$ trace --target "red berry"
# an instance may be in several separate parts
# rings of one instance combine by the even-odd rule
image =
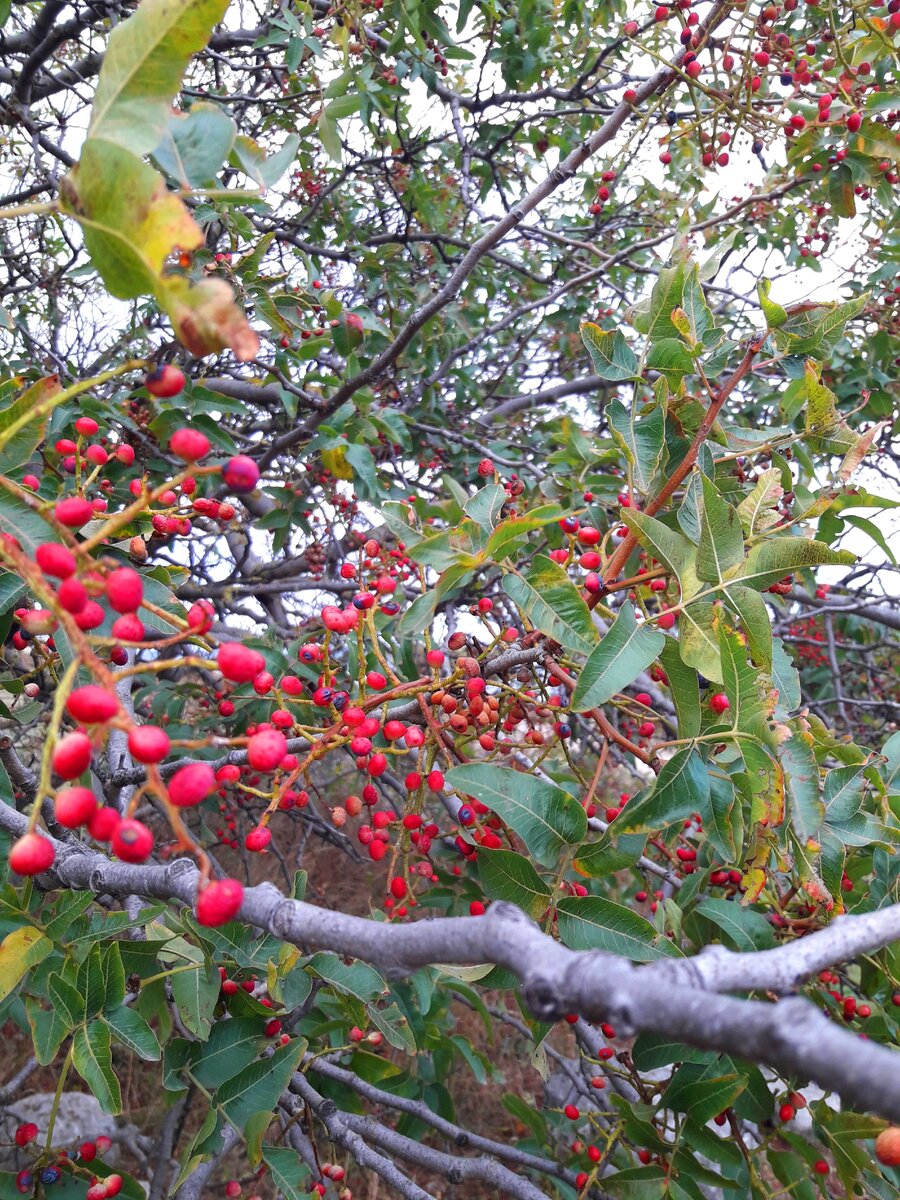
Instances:
[[[35,832],[29,832],[17,840],[11,848],[9,855],[9,866],[16,873],[25,876],[36,875],[48,869],[54,860],[55,853],[51,841]]]
[[[129,751],[134,759],[142,763],[158,763],[168,754],[170,747],[170,740],[166,732],[157,726],[149,725],[132,727],[128,736]]]
[[[65,579],[74,574],[77,565],[75,555],[66,547],[58,543],[47,543],[37,547],[35,553],[35,560],[45,574],[60,579]]]
[[[657,621],[659,628],[666,630],[671,629],[675,623],[677,614],[672,611],[663,612],[658,618]]]
[[[651,721],[641,722],[638,728],[639,735],[643,738],[648,738],[652,736],[655,730],[655,724]]]
[[[154,842],[153,834],[143,823],[133,818],[125,818],[118,822],[111,838],[111,846],[117,857],[126,862],[139,863],[144,862],[149,856],[153,848]]]
[[[80,528],[94,517],[94,508],[90,501],[80,497],[72,497],[59,501],[54,507],[54,516],[63,525],[73,528]]]
[[[144,386],[151,395],[161,398],[170,398],[183,390],[186,380],[184,373],[180,369],[168,364],[162,364],[144,377]]]
[[[264,850],[271,841],[271,832],[267,827],[261,826],[257,826],[248,833],[245,839],[245,846],[249,851],[256,852],[260,852]]]
[[[211,881],[197,896],[196,907],[197,922],[205,926],[216,926],[224,924],[235,916],[240,908],[243,898],[243,888],[239,881],[231,879]]]
[[[260,771],[267,772],[274,770],[281,762],[287,752],[287,742],[283,734],[274,729],[260,731],[250,739],[247,750],[247,759],[251,766]]]
[[[205,456],[210,451],[210,442],[207,436],[200,431],[187,427],[183,427],[174,432],[169,441],[169,450],[177,457],[189,462],[194,462]]]
[[[97,1152],[97,1148],[95,1143],[91,1141],[86,1141],[79,1147],[79,1157],[84,1162],[91,1162],[96,1156]]]
[[[168,782],[168,792],[171,803],[178,807],[190,807],[200,803],[215,790],[217,784],[214,770],[208,763],[197,762],[177,770]]]
[[[579,1109],[574,1104],[567,1104],[564,1109],[564,1115],[571,1120],[577,1120],[580,1115]]]
[[[238,683],[250,682],[265,669],[265,660],[261,654],[240,643],[228,642],[220,644],[218,654],[218,668],[225,678]]]
[[[709,704],[713,712],[717,714],[722,714],[731,707],[727,696],[723,693],[716,693],[710,699]]]
[[[79,777],[90,766],[92,755],[92,748],[90,740],[85,733],[79,731],[66,735],[60,739],[53,751],[52,764],[54,772],[61,778],[68,781]]]
[[[900,1166],[900,1127],[891,1125],[879,1134],[875,1142],[875,1155],[879,1162],[887,1166]]]
[[[120,814],[114,809],[110,807],[98,807],[88,822],[88,831],[94,840],[100,842],[109,842],[121,820]]]
[[[793,1106],[787,1103],[783,1103],[779,1109],[779,1117],[782,1122],[789,1122],[795,1118],[795,1110]]]
[[[73,690],[66,703],[67,711],[75,720],[84,724],[106,724],[119,712],[119,703],[117,697],[111,692],[96,685],[89,685]]]
[[[121,1175],[117,1174],[107,1176],[104,1182],[107,1197],[113,1197],[119,1194],[123,1185],[123,1180]]]
[[[57,794],[54,805],[55,816],[58,822],[66,828],[75,829],[87,823],[96,810],[97,802],[95,795],[89,788],[77,786],[64,789]]]
[[[87,590],[77,578],[69,577],[61,582],[57,590],[57,599],[64,610],[74,615],[84,612],[89,602]]]
[[[106,594],[110,605],[116,612],[123,613],[135,612],[141,605],[143,597],[143,585],[141,577],[134,569],[127,567],[114,569],[106,578]]]
[[[245,455],[239,455],[231,458],[223,469],[223,480],[230,489],[240,494],[248,493],[254,490],[260,478],[259,468],[253,459]]]
[[[18,1147],[23,1148],[36,1138],[38,1134],[38,1126],[32,1122],[28,1122],[18,1126],[15,1132],[15,1142]]]
[[[816,1173],[823,1176],[827,1175],[829,1172],[829,1165],[824,1159],[818,1159],[814,1164],[813,1168]]]
[[[233,1198],[240,1196],[242,1191],[240,1182],[236,1180],[229,1180],[225,1186],[225,1193],[226,1197]]]

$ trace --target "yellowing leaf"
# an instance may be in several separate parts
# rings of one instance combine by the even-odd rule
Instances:
[[[229,0],[142,0],[134,13],[111,32],[99,79],[92,112],[89,138],[101,137],[118,144],[137,156],[149,153],[157,146],[169,119],[171,102],[178,93],[183,75],[191,56],[206,45],[213,27],[223,18]]]
[[[52,952],[53,944],[41,931],[27,924],[8,934],[0,944],[0,1002],[7,997],[31,968],[39,963]]]
[[[166,260],[176,248],[189,251],[203,245],[203,233],[179,198],[168,191],[161,176],[130,152],[110,142],[92,137],[85,143],[79,163],[61,185],[61,208],[80,223],[91,258],[111,293],[121,299],[156,292]]]
[[[193,354],[201,356],[230,347],[239,361],[251,361],[259,352],[259,338],[236,303],[231,288],[221,279],[209,278],[193,284],[182,276],[170,275],[162,278],[157,288],[158,299],[168,313],[178,337]]]

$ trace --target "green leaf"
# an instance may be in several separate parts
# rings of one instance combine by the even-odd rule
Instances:
[[[606,380],[617,382],[634,378],[638,370],[638,359],[620,330],[605,331],[595,324],[588,322],[581,325],[582,339],[589,352],[595,374]]]
[[[682,1043],[668,1040],[666,1035],[651,1033],[640,1033],[634,1042],[632,1056],[635,1065],[641,1072],[654,1070],[672,1063],[690,1062],[709,1063],[714,1056],[710,1051],[701,1050]]]
[[[57,1012],[66,1022],[69,1029],[73,1028],[84,1020],[86,1011],[85,1001],[77,987],[58,973],[52,973],[47,980],[48,996]]]
[[[309,1183],[310,1175],[309,1168],[296,1151],[283,1147],[264,1145],[262,1149],[262,1158],[268,1166],[274,1185],[286,1200],[305,1200],[309,1193]]]
[[[819,775],[817,763],[811,747],[807,740],[798,733],[780,746],[779,759],[784,770],[789,812],[795,834],[800,841],[804,842],[817,836],[825,817],[825,805],[819,791]]]
[[[53,943],[39,930],[28,924],[8,933],[0,944],[0,1000],[6,999],[31,968],[45,959],[53,950]]]
[[[729,939],[737,950],[747,952],[767,949],[775,946],[776,942],[772,927],[763,915],[734,901],[729,901],[718,898],[706,898],[696,907],[695,912],[713,922]]]
[[[209,1038],[215,1006],[219,997],[221,982],[217,968],[210,961],[198,965],[196,970],[182,971],[171,976],[172,994],[180,1017],[186,1029],[205,1041]]]
[[[784,718],[800,706],[802,698],[799,672],[786,648],[782,639],[777,637],[772,639],[771,676],[772,683],[778,694],[774,713],[775,717]]]
[[[852,565],[857,559],[848,551],[837,551],[822,542],[798,537],[776,537],[757,544],[751,549],[739,574],[733,580],[762,590],[781,580],[785,576],[801,569],[825,565]]]
[[[669,681],[671,698],[675,708],[678,726],[678,733],[680,738],[691,738],[699,734],[702,721],[699,690],[699,678],[697,670],[685,663],[681,656],[678,642],[671,638],[664,638],[664,645],[659,657],[661,663]]]
[[[252,1063],[220,1086],[217,1092],[217,1101],[231,1122],[240,1130],[256,1112],[272,1112],[299,1065],[307,1048],[307,1042],[302,1038],[295,1038],[286,1045],[276,1047],[271,1057]]]
[[[580,844],[587,832],[587,819],[580,801],[564,789],[528,773],[487,763],[471,763],[455,767],[446,774],[446,783],[460,794],[469,794],[490,807],[524,842],[531,855],[544,866],[554,866],[565,847]]]
[[[721,1058],[708,1065],[686,1063],[679,1067],[663,1096],[662,1104],[667,1108],[677,1112],[687,1112],[698,1124],[704,1124],[719,1113],[730,1107],[746,1086],[745,1079],[728,1059]]]
[[[156,1034],[144,1018],[133,1007],[121,1006],[103,1013],[100,1018],[109,1028],[114,1037],[123,1045],[145,1061],[158,1061],[162,1053]]]
[[[682,534],[658,520],[632,508],[622,510],[621,517],[626,526],[631,530],[639,543],[678,577],[684,600],[689,599],[699,588],[695,567],[697,551],[690,541]]]
[[[773,330],[781,327],[788,320],[788,313],[784,308],[769,298],[772,281],[766,278],[758,280],[757,289],[759,301],[769,329]]]
[[[646,416],[639,412],[640,405],[635,401],[628,411],[619,399],[611,399],[606,406],[606,415],[612,437],[625,455],[630,465],[635,486],[639,491],[646,493],[649,489],[661,461],[665,443],[664,434],[665,416],[661,406],[655,406]]]
[[[654,341],[664,338],[678,338],[679,331],[672,318],[673,309],[682,307],[686,274],[686,263],[682,260],[660,270],[649,299],[634,308],[633,323],[636,330]]]
[[[383,994],[389,989],[382,975],[367,963],[357,960],[348,963],[336,955],[328,952],[318,952],[309,959],[306,968],[345,994],[352,995],[366,1001]]]
[[[57,1056],[60,1046],[71,1030],[62,1013],[54,1007],[49,1010],[42,1009],[36,1000],[30,996],[25,997],[25,1010],[32,1037],[36,1058],[40,1065],[45,1066],[51,1064]]]
[[[116,143],[137,156],[148,154],[158,145],[169,119],[172,101],[179,91],[182,78],[191,56],[205,47],[213,27],[223,19],[229,0],[143,0],[133,14],[114,28],[109,38],[95,94],[88,136]]]
[[[567,513],[557,504],[549,504],[537,507],[518,517],[504,519],[492,533],[484,549],[484,560],[498,562],[509,553],[513,545],[522,535],[557,521]]]
[[[827,357],[842,335],[847,322],[857,316],[864,310],[870,296],[866,293],[845,303],[832,303],[803,306],[799,311],[789,312],[786,320],[773,334],[773,341],[780,352],[796,356]]]
[[[715,622],[716,611],[712,601],[695,601],[681,609],[679,616],[679,650],[684,663],[696,669],[707,678],[717,683],[724,681]]]
[[[316,126],[322,145],[329,157],[335,162],[339,164],[343,161],[343,149],[340,136],[336,122],[323,112],[319,115]]]
[[[494,529],[498,521],[503,507],[509,498],[505,488],[498,484],[491,483],[483,487],[472,497],[467,502],[464,509],[465,513],[488,533]]]
[[[737,511],[747,535],[751,537],[774,526],[780,518],[775,508],[785,493],[781,483],[781,474],[778,468],[772,467],[761,472],[752,491],[738,504]]]
[[[655,832],[698,811],[702,814],[708,810],[710,789],[707,766],[696,750],[687,748],[678,751],[664,764],[651,791],[642,800],[630,802],[620,813],[615,822],[615,833]]]
[[[759,592],[739,584],[730,584],[725,594],[729,604],[740,619],[752,655],[755,661],[767,669],[772,667],[773,645],[771,624],[766,604]]]
[[[106,1025],[98,1021],[93,1021],[75,1031],[72,1046],[74,1067],[85,1081],[105,1112],[116,1115],[121,1111],[121,1092],[112,1060],[110,1032]]]
[[[737,510],[723,500],[713,482],[703,475],[701,480],[703,496],[701,519],[701,531],[697,557],[696,572],[700,579],[707,582],[720,583],[729,571],[742,561],[744,556],[743,534]]]
[[[580,592],[563,568],[544,555],[537,555],[525,576],[507,574],[503,580],[503,588],[535,628],[557,641],[567,650],[586,655],[590,654],[598,636],[593,624],[591,614]]]
[[[673,390],[678,390],[684,375],[691,372],[694,366],[694,361],[683,341],[673,337],[660,339],[650,346],[646,362],[647,368],[663,375]],[[675,310],[675,313],[681,312],[684,317],[683,310]]]
[[[514,852],[501,849],[485,850],[481,849],[477,861],[479,874],[485,893],[490,899],[507,901],[515,904],[533,918],[538,919],[548,907],[551,894],[550,889],[539,876],[527,858]]]
[[[193,1075],[202,1086],[208,1088],[218,1088],[228,1079],[237,1074],[257,1058],[268,1042],[257,1018],[238,1017],[225,1021],[217,1021],[212,1027],[208,1041],[202,1046],[200,1056],[192,1068]]]
[[[557,904],[557,920],[559,935],[564,944],[575,950],[603,950],[629,959],[635,962],[650,962],[662,957],[680,956],[680,951],[645,918],[628,907],[600,896],[565,897]]]
[[[230,116],[215,103],[199,102],[193,105],[187,114],[171,113],[161,140],[151,155],[158,165],[183,187],[200,186],[212,182],[231,152],[236,133],[235,126]]]
[[[251,138],[243,135],[236,136],[232,153],[232,161],[262,189],[266,189],[276,184],[293,162],[296,155],[300,140],[299,135],[291,134],[285,140],[281,148],[273,154],[267,155],[266,150]]]
[[[733,729],[760,734],[762,720],[766,714],[761,691],[762,675],[749,661],[746,647],[741,637],[728,627],[724,620],[718,618],[715,623],[717,627],[724,688],[730,703],[730,708],[722,719],[731,720]]]
[[[572,708],[576,711],[586,711],[603,704],[632,683],[661,653],[666,641],[664,634],[646,625],[637,625],[633,605],[626,601],[621,607],[611,627],[592,651],[580,674],[572,699]]]
[[[104,972],[100,946],[94,942],[78,969],[77,987],[85,1002],[87,1018],[91,1018],[99,1014],[106,1004],[106,976]]]
[[[61,391],[58,375],[52,375],[35,383],[9,404],[0,410],[0,474],[7,474],[28,463],[44,437],[50,412],[49,401]],[[12,433],[6,434],[9,429],[33,413],[33,417]]]

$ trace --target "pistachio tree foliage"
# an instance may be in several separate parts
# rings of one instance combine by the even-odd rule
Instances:
[[[897,363],[900,0],[682,0],[653,4],[384,0],[140,0],[0,1],[0,348],[0,956],[1,1102],[13,1115],[0,1196],[160,1197],[658,1198],[896,1196],[900,1175],[900,766],[895,539],[899,459],[891,444]],[[121,1145],[59,1137],[59,1097],[88,1090],[119,1123]],[[16,1120],[16,1106],[50,1092],[49,1120]]]

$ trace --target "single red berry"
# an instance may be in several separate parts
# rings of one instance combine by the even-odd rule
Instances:
[[[239,455],[231,458],[223,469],[223,480],[230,489],[240,494],[252,492],[258,483],[260,476],[259,468],[253,459],[245,455]]]
[[[652,736],[655,730],[655,724],[651,721],[641,722],[638,728],[639,735],[644,738],[648,738]]]
[[[121,1191],[123,1184],[122,1176],[118,1174],[107,1176],[104,1182],[107,1197],[115,1197]]]
[[[23,1148],[35,1139],[38,1134],[38,1126],[32,1122],[28,1122],[18,1126],[15,1132],[15,1142],[18,1147]]]
[[[675,624],[677,613],[673,611],[666,611],[659,615],[657,622],[659,628],[666,630],[671,629]]]
[[[823,1176],[827,1175],[829,1172],[829,1165],[824,1159],[818,1159],[814,1164],[813,1168],[816,1173]]]
[[[94,840],[100,842],[109,842],[122,819],[120,815],[113,807],[98,807],[88,821],[88,831]]]
[[[190,807],[200,803],[215,790],[217,784],[214,770],[209,764],[200,762],[190,764],[176,771],[168,781],[168,792],[171,803],[178,807]]]
[[[80,497],[73,497],[58,501],[54,507],[54,517],[62,524],[71,528],[80,528],[94,517],[94,508],[90,501]]]
[[[196,914],[198,922],[205,926],[219,926],[231,920],[237,913],[243,901],[243,888],[239,881],[230,879],[212,881],[197,895]]]
[[[169,449],[173,455],[187,462],[194,462],[204,457],[210,451],[210,442],[207,436],[200,431],[187,427],[183,427],[174,432],[169,441]]]
[[[111,692],[97,685],[87,685],[72,691],[66,703],[66,709],[73,719],[84,724],[106,724],[119,712],[119,703],[117,697]]]
[[[139,863],[144,862],[152,851],[154,843],[153,834],[143,823],[133,818],[125,818],[118,822],[111,838],[111,844],[113,851],[119,859],[126,862]]]
[[[66,579],[75,573],[77,563],[74,554],[66,547],[58,543],[47,543],[37,547],[35,553],[35,560],[45,574],[60,579]]]
[[[716,693],[710,698],[709,705],[713,712],[720,715],[730,708],[730,703],[728,697],[723,693]]]
[[[116,612],[123,613],[135,612],[140,606],[143,598],[143,582],[138,572],[128,566],[112,570],[106,579],[106,593],[109,604]]]
[[[875,1155],[879,1162],[887,1166],[900,1166],[900,1126],[890,1126],[879,1134],[875,1142]]]
[[[52,759],[53,770],[60,778],[67,781],[78,778],[90,765],[92,756],[92,748],[90,740],[85,733],[78,731],[61,738],[54,749]]]
[[[783,1103],[779,1109],[779,1119],[783,1122],[787,1123],[794,1119],[795,1115],[795,1110],[793,1106],[787,1103]]]
[[[224,1187],[226,1197],[233,1198],[237,1197],[241,1195],[242,1189],[240,1182],[237,1180],[229,1180]]]
[[[86,1141],[79,1147],[79,1157],[84,1162],[90,1162],[96,1157],[97,1151],[96,1144],[92,1141]]]
[[[55,854],[53,846],[48,839],[32,831],[25,834],[14,843],[9,852],[9,867],[19,875],[30,876],[38,874],[48,869],[54,860]]]
[[[262,826],[257,826],[248,833],[245,839],[245,846],[249,851],[256,852],[261,852],[268,846],[271,841],[271,832],[268,827]]]
[[[130,731],[128,737],[129,752],[139,763],[157,763],[166,757],[170,748],[170,739],[163,729],[152,725],[134,726]]]
[[[185,387],[186,377],[181,370],[169,364],[164,364],[157,367],[151,372],[146,375],[143,382],[146,389],[152,395],[159,398],[169,398],[178,394]]]
[[[77,786],[64,789],[57,794],[54,804],[54,810],[56,818],[60,825],[70,829],[75,829],[87,823],[96,810],[97,802],[95,795],[89,788]]]
[[[567,1104],[563,1110],[566,1117],[571,1120],[577,1120],[581,1114],[579,1110],[574,1104]]]
[[[238,683],[250,682],[265,669],[265,660],[261,654],[240,643],[220,643],[217,659],[218,668],[225,678]]]
[[[247,759],[250,765],[259,771],[268,772],[274,770],[281,762],[287,752],[287,741],[282,733],[274,729],[267,729],[255,734],[250,740],[247,749]]]

